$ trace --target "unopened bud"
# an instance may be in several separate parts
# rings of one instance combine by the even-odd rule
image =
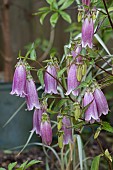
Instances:
[[[82,64],[78,65],[77,70],[77,80],[80,81],[81,81],[82,77],[82,65],[80,65]]]
[[[58,131],[61,130],[62,126],[62,122],[63,116],[59,116],[61,115],[57,116],[57,123],[58,121],[57,127]]]
[[[82,75],[84,76],[86,73],[87,69],[87,65],[84,61],[84,64],[82,66]]]
[[[81,22],[82,18],[82,13],[80,12],[78,12],[78,22]]]
[[[58,144],[61,149],[63,146],[63,136],[64,132],[63,131],[59,131],[58,134]]]
[[[75,115],[74,113],[75,119],[76,120],[78,120],[79,119],[81,115],[80,104],[79,103],[75,103],[75,109],[74,107],[75,111]]]

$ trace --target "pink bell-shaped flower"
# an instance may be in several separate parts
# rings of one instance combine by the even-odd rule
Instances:
[[[52,129],[50,121],[48,116],[47,113],[43,113],[42,116],[41,125],[40,129],[42,141],[44,144],[49,145],[52,143]]]
[[[25,97],[26,93],[25,91],[26,83],[26,72],[25,63],[24,62],[20,60],[17,64],[16,67],[14,75],[13,80],[12,90],[10,94],[12,95],[15,94],[18,96],[23,97]]]
[[[77,90],[73,90],[78,87],[80,83],[77,79],[77,66],[74,64],[73,63],[70,67],[69,71],[68,72],[67,82],[67,86],[68,90],[67,89],[66,95],[70,95],[71,92],[74,96],[78,96],[79,92],[78,88]]]
[[[89,105],[86,111],[85,112],[85,121],[89,122],[89,120],[92,124],[95,120],[97,121],[101,120],[99,118],[97,107],[93,94],[90,92],[86,92],[84,96],[83,103],[84,107],[88,105]]]
[[[89,48],[92,48],[93,47],[93,43],[94,29],[93,19],[88,17],[84,19],[82,27],[82,47],[85,48],[87,47],[85,46],[89,46]]]
[[[70,119],[68,117],[64,116],[62,120],[63,126],[62,127],[63,133],[64,131],[63,138],[63,143],[64,145],[68,144],[68,143],[73,141],[72,138],[72,131]]]
[[[82,0],[82,4],[88,6],[90,6],[90,0]]]
[[[46,72],[45,73],[44,79],[45,89],[45,93],[50,93],[57,94],[58,93],[57,90],[57,82],[55,78],[57,78],[57,74],[55,66],[51,65],[50,64],[47,68]]]
[[[27,74],[29,74],[27,79],[26,82],[26,95],[27,93],[26,97],[27,109],[29,110],[33,110],[34,106],[36,109],[40,109],[40,106],[37,92],[35,84],[32,77],[30,73]]]
[[[108,104],[106,98],[104,94],[101,90],[102,89],[96,88],[94,92],[94,98],[96,102],[97,107],[99,115],[99,118],[103,113],[104,115],[108,114],[109,109]]]
[[[36,109],[34,110],[33,121],[33,127],[32,131],[36,131],[36,134],[39,134],[41,136],[40,128],[41,124],[42,115],[43,111],[43,109]]]

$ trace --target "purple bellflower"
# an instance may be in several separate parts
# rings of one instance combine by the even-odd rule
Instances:
[[[67,86],[68,90],[67,89],[66,95],[70,95],[71,91],[74,96],[78,96],[79,92],[78,88],[77,90],[73,90],[78,87],[80,83],[79,82],[77,79],[77,74],[76,76],[77,72],[77,66],[74,64],[72,64],[68,72],[67,82]]]
[[[90,0],[82,0],[82,4],[85,5],[90,6]]]
[[[47,68],[46,72],[45,73],[44,79],[45,89],[45,93],[52,93],[57,94],[58,93],[57,90],[57,82],[55,78],[57,78],[57,72],[55,66],[51,65],[50,64]]]
[[[90,48],[94,47],[93,46],[93,41],[92,43],[94,34],[94,28],[93,19],[88,17],[84,19],[82,27],[82,47],[85,48],[86,48],[87,44],[89,47]]]
[[[103,92],[100,90],[102,89],[96,88],[94,92],[94,96],[96,103],[99,115],[99,118],[103,113],[104,115],[108,114],[109,109],[108,104]]]
[[[37,92],[35,84],[31,75],[30,74],[31,73],[27,73],[29,74],[27,80],[26,81],[26,95],[27,93],[26,97],[27,109],[29,110],[33,110],[34,106],[36,109],[40,109],[40,106]]]
[[[75,58],[80,54],[80,53],[82,49],[81,45],[77,45],[77,47],[75,47],[75,48],[71,53],[74,59]]]
[[[43,113],[42,116],[41,124],[40,129],[42,141],[44,144],[49,145],[52,143],[52,129],[50,121],[48,116],[47,113]]]
[[[43,109],[36,109],[34,110],[33,121],[33,127],[32,131],[35,131],[37,135],[38,133],[41,137],[41,135],[40,129],[42,116],[43,110]]]
[[[90,92],[86,92],[84,96],[83,103],[84,107],[88,105],[89,103],[89,105],[86,111],[85,112],[85,121],[89,122],[90,120],[90,123],[94,123],[95,119],[97,121],[101,120],[99,118],[97,107],[96,102],[92,93]]]
[[[25,63],[24,62],[20,60],[17,64],[14,75],[13,80],[12,90],[10,94],[12,95],[15,94],[18,96],[23,97],[25,97],[26,93],[25,91],[26,81],[26,72]]]
[[[63,133],[64,131],[63,138],[63,143],[64,145],[68,144],[68,143],[73,141],[72,138],[72,132],[70,119],[68,117],[64,116],[62,120],[63,126],[62,127]]]

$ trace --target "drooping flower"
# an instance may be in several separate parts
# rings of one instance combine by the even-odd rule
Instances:
[[[40,106],[37,92],[35,84],[32,77],[30,73],[29,73],[28,77],[26,81],[26,95],[27,93],[26,97],[27,109],[29,110],[33,110],[34,106],[36,109],[40,109]]]
[[[68,117],[64,116],[62,120],[63,126],[62,127],[63,133],[64,131],[63,138],[63,143],[64,145],[68,144],[68,143],[73,141],[72,138],[72,132],[70,119]]]
[[[42,141],[44,144],[49,145],[52,143],[52,129],[50,121],[48,116],[47,113],[43,113],[42,116],[41,124],[40,129]]]
[[[79,55],[82,49],[81,45],[76,45],[78,46],[74,48],[76,49],[72,50],[71,55],[72,53],[73,58],[77,57],[77,55]]]
[[[25,97],[26,93],[25,91],[26,81],[26,72],[25,63],[24,62],[20,60],[17,64],[14,75],[13,80],[12,90],[10,94],[12,95],[15,94],[18,96],[23,97]]]
[[[88,106],[87,110],[85,112],[85,121],[89,122],[89,120],[92,124],[95,120],[97,121],[101,120],[99,118],[97,107],[96,102],[92,93],[90,92],[86,92],[84,96],[83,103],[84,107],[87,106]]]
[[[57,74],[55,66],[51,65],[49,65],[46,70],[44,78],[45,89],[45,93],[52,93],[57,94],[58,93],[57,90],[57,82],[55,78],[57,78]]]
[[[82,27],[82,47],[85,48],[87,47],[85,46],[89,46],[89,48],[92,48],[93,47],[93,43],[94,29],[93,19],[88,17],[84,19]]]
[[[104,93],[100,90],[102,89],[96,88],[94,92],[94,98],[96,102],[97,108],[98,109],[99,117],[103,114],[105,115],[108,114],[109,109],[107,101],[105,95],[104,97]]]
[[[33,131],[37,132],[35,133],[41,135],[40,129],[42,116],[43,110],[44,109],[36,109],[34,110],[33,121],[33,127],[32,131]]]
[[[68,72],[67,82],[67,86],[68,90],[67,89],[66,95],[69,95],[71,92],[74,96],[78,96],[79,92],[78,88],[77,90],[73,90],[78,87],[80,83],[79,82],[77,79],[77,66],[74,64],[72,64]]]
[[[90,0],[82,0],[82,4],[85,5],[90,6]]]

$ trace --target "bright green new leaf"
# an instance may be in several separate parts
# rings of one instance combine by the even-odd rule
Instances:
[[[102,125],[102,129],[109,132],[113,133],[113,127],[107,122],[104,121],[100,124]]]
[[[60,11],[60,14],[63,19],[69,23],[73,22],[71,20],[71,19],[70,15],[63,11]]]
[[[30,161],[25,167],[25,170],[28,170],[26,169],[33,165],[41,162],[42,161],[35,160]]]
[[[46,11],[48,12],[43,13],[40,18],[40,22],[42,25],[45,18],[50,11]]]
[[[47,3],[51,5],[53,2],[53,0],[46,0]]]
[[[7,170],[4,168],[0,168],[0,170]]]
[[[58,2],[58,6],[62,5],[65,1],[66,0],[59,0]]]
[[[13,162],[15,163],[10,163],[8,166],[8,170],[11,170],[16,166],[17,162]]]
[[[75,0],[65,0],[65,1],[61,7],[60,6],[60,10],[63,10],[69,7],[74,1]]]
[[[59,16],[57,12],[53,14],[50,19],[50,24],[51,22],[52,27],[55,27],[56,23],[57,23],[58,19]]]
[[[48,7],[44,7],[40,8],[37,10],[41,12],[42,10],[42,12],[46,12],[50,10],[50,8]]]
[[[99,170],[99,166],[100,158],[102,155],[99,155],[94,158],[91,166],[91,170]]]
[[[65,67],[59,71],[58,73],[58,77],[59,79],[62,75],[62,74],[68,69]]]
[[[37,71],[37,75],[42,86],[43,86],[44,82],[43,73],[43,69],[40,69]]]

